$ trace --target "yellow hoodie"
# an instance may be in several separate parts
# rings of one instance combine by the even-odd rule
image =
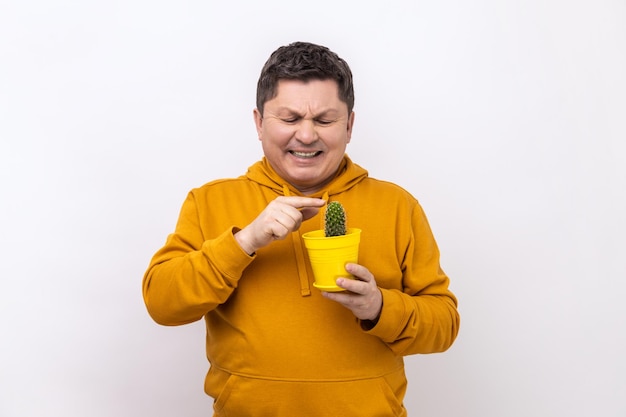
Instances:
[[[349,226],[362,228],[359,262],[372,272],[383,295],[383,306],[380,318],[373,328],[366,330],[347,308],[323,297],[312,285],[312,276],[301,234],[322,227],[321,214],[303,223],[300,229],[284,240],[274,242],[250,257],[239,247],[233,233],[251,223],[272,200],[281,195],[301,195],[298,191],[280,178],[265,159],[251,166],[245,176],[212,182],[191,191],[183,205],[175,232],[168,237],[164,247],[155,254],[143,279],[143,296],[151,317],[162,325],[180,325],[206,318],[206,349],[210,367],[205,383],[205,392],[214,398],[214,416],[298,416],[406,416],[402,402],[407,388],[402,356],[410,354],[440,352],[450,348],[460,328],[456,297],[448,290],[449,280],[439,266],[439,252],[421,206],[409,193],[394,184],[370,178],[365,170],[352,162],[346,155],[334,180],[323,191],[311,196],[340,201],[346,209]]]

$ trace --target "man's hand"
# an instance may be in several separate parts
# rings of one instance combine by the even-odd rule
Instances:
[[[362,320],[368,320],[375,323],[378,319],[382,308],[382,294],[377,286],[375,278],[368,269],[361,265],[351,263],[346,265],[346,270],[356,278],[354,279],[344,278],[340,278],[336,280],[337,285],[347,290],[346,292],[322,292],[323,296],[339,303],[351,310],[356,317]]]
[[[281,196],[272,201],[268,205],[253,222],[235,234],[235,238],[243,250],[250,254],[267,245],[275,240],[280,240],[284,239],[292,232],[298,229],[303,221],[315,216],[319,210],[325,203],[324,199],[294,196]]]

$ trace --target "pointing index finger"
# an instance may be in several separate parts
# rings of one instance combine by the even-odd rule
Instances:
[[[284,203],[298,209],[306,208],[310,207],[315,208],[319,208],[325,205],[326,201],[320,198],[316,198],[296,196],[288,196],[283,197],[279,197],[283,203]]]

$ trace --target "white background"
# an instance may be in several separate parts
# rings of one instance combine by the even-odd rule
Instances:
[[[447,353],[406,358],[410,383],[405,403],[412,416],[626,416],[626,269],[624,236],[626,232],[626,5],[623,0],[431,1],[340,2],[246,1],[5,1],[0,2],[0,416],[208,416],[212,405],[201,389],[206,368],[202,322],[175,328],[159,327],[149,319],[141,300],[140,281],[151,257],[172,230],[187,191],[212,179],[237,176],[262,155],[252,121],[257,76],[268,55],[279,46],[301,39],[327,45],[351,63],[356,83],[356,126],[348,154],[375,177],[399,183],[422,201],[442,252],[442,263],[459,298],[463,324],[457,342]]]

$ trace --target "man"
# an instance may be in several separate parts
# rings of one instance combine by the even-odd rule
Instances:
[[[176,229],[152,260],[143,280],[144,301],[154,321],[166,325],[181,325],[205,318],[207,331],[206,348],[210,366],[205,383],[205,392],[214,398],[214,416],[405,416],[403,401],[407,386],[402,357],[409,354],[441,352],[451,347],[460,326],[456,298],[448,289],[449,280],[439,266],[439,251],[419,202],[399,186],[368,177],[367,171],[352,162],[345,153],[354,125],[352,74],[347,64],[328,48],[300,41],[274,51],[262,70],[257,89],[257,105],[253,116],[265,156],[239,178],[214,181],[191,191],[183,205]],[[345,206],[350,226],[362,229],[358,264],[348,264],[345,269],[357,279],[338,279],[336,284],[347,291],[328,293],[312,288],[312,273],[300,235],[319,228],[324,204],[337,200]]]

